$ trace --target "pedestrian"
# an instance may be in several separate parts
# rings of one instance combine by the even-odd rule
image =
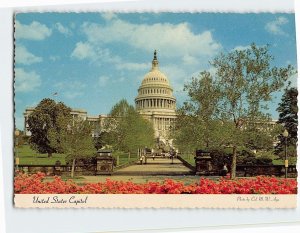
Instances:
[[[223,176],[226,176],[228,172],[227,163],[224,163],[223,168],[221,172],[222,177]]]
[[[153,149],[151,151],[153,161],[155,158],[155,150]]]
[[[140,158],[140,165],[142,165],[143,164],[144,156],[143,154]]]

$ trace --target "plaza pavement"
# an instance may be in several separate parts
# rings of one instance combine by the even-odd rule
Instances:
[[[158,176],[159,175],[189,175],[193,173],[190,169],[185,166],[184,166],[182,162],[176,158],[173,159],[173,164],[171,159],[165,158],[156,158],[153,160],[152,158],[148,158],[146,164],[143,163],[142,165],[138,163],[115,171],[113,175],[132,176],[154,175]]]
[[[155,158],[155,160],[148,158],[147,160],[147,164],[139,165],[141,164],[135,164],[121,169],[116,171],[110,176],[83,176],[78,180],[74,180],[78,183],[82,183],[89,182],[87,183],[103,182],[108,179],[119,181],[131,181],[135,183],[156,182],[162,182],[167,179],[171,179],[177,181],[181,181],[186,184],[196,183],[200,181],[200,176],[194,174],[189,168],[185,167],[181,161],[174,158],[173,163],[171,159],[163,158]],[[217,179],[220,177],[210,177],[210,179]]]

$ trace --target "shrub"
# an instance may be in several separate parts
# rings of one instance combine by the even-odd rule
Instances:
[[[162,182],[149,182],[142,184],[138,184],[128,181],[115,181],[108,179],[104,182],[92,183],[88,183],[82,186],[78,185],[72,180],[64,181],[59,177],[55,176],[53,180],[48,182],[44,182],[45,174],[40,172],[32,175],[23,174],[21,173],[16,176],[14,182],[14,189],[16,194],[297,194],[297,183],[296,179],[281,179],[273,177],[268,177],[260,176],[253,178],[230,180],[227,178],[222,178],[218,181],[214,181],[206,178],[200,178],[199,183],[184,185],[183,182],[178,182],[171,179],[168,179]]]

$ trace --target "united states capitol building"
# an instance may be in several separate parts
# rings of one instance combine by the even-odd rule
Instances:
[[[145,75],[139,88],[138,89],[137,97],[135,99],[135,106],[138,113],[153,124],[156,139],[162,142],[172,144],[173,138],[172,132],[173,133],[176,117],[176,99],[173,95],[173,90],[166,75],[159,70],[159,62],[157,58],[157,53],[155,50],[150,71]],[[104,128],[104,122],[111,116],[103,114],[100,114],[96,116],[92,116],[88,115],[87,111],[83,109],[74,109],[71,110],[71,114],[73,118],[80,118],[87,121],[92,125],[94,129],[92,133],[93,138],[98,133],[96,132]],[[25,109],[24,116],[24,131],[28,136],[32,135],[28,129],[27,118],[34,110],[33,106]],[[276,124],[276,119],[271,121],[262,123],[263,124],[267,124],[268,128],[273,128]]]
[[[157,57],[157,53],[155,50],[151,69],[145,76],[138,90],[137,96],[135,99],[135,105],[137,112],[153,124],[156,139],[165,143],[168,139],[168,143],[172,143],[172,134],[176,117],[176,99],[173,95],[173,90],[166,75],[159,70],[159,63]],[[93,125],[94,129],[103,127],[105,119],[109,118],[109,115],[105,115],[101,114],[97,116],[89,116],[86,110],[82,109],[72,109],[71,114],[73,118],[79,117],[84,120],[88,121]],[[30,132],[28,128],[27,120],[29,115],[34,111],[34,108],[26,108],[24,114],[24,132],[30,137]],[[91,133],[95,136],[95,132]]]

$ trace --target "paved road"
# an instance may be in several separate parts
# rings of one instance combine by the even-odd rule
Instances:
[[[147,164],[140,165],[140,164],[131,165],[131,166],[115,171],[113,175],[116,176],[120,175],[124,176],[128,175],[129,176],[134,176],[153,175],[187,175],[192,174],[191,170],[185,166],[183,164],[180,160],[176,159],[173,160],[173,165],[171,159],[161,158],[155,158],[155,160],[151,159],[153,158],[148,158],[147,160]]]

